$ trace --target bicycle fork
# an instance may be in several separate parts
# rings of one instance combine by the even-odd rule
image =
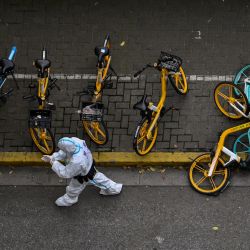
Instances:
[[[146,136],[148,140],[151,139],[152,135],[152,131],[155,126],[157,121],[158,121],[160,114],[161,111],[163,107],[164,103],[166,99],[166,91],[167,93],[166,86],[166,75],[167,71],[164,69],[162,70],[161,71],[161,82],[162,92],[160,100],[158,105],[157,106],[157,110],[155,111],[156,115],[155,115],[154,119],[149,128]]]
[[[221,134],[217,147],[216,151],[215,156],[214,156],[209,169],[208,176],[210,177],[213,175],[218,163],[218,160],[221,154],[222,151],[224,153],[231,158],[229,160],[224,166],[230,166],[232,162],[235,162],[240,163],[241,159],[237,154],[235,154],[224,146],[225,140],[228,135],[241,130],[246,129],[250,127],[250,122],[230,128],[226,130]]]
[[[247,115],[240,110],[236,105],[230,102],[229,101],[229,105],[233,108],[243,116],[244,116],[244,117],[249,119],[250,117],[250,113]],[[240,108],[242,108],[243,111],[244,109],[244,107],[240,102],[236,101],[236,102]]]

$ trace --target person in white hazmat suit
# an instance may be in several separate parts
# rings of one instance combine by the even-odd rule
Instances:
[[[105,195],[115,195],[120,193],[122,189],[122,184],[116,183],[110,179],[106,177],[103,173],[97,171],[95,167],[95,163],[93,159],[92,155],[85,143],[85,141],[75,137],[70,138],[68,137],[64,137],[59,140],[58,145],[59,151],[54,153],[50,156],[51,155],[43,155],[42,160],[46,162],[50,162],[52,166],[52,170],[61,178],[72,178],[69,184],[66,188],[66,193],[55,201],[57,206],[70,206],[78,202],[78,197],[80,194],[88,184],[92,184],[100,188],[100,194]],[[65,165],[61,163],[63,161]]]

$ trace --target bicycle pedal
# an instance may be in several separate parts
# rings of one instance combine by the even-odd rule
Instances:
[[[14,90],[12,87],[10,90],[9,90],[5,93],[4,94],[4,95],[9,96],[11,95]]]
[[[224,167],[232,168],[237,166],[241,166],[240,165],[236,160],[233,160],[224,165]]]
[[[171,109],[174,111],[179,111],[181,109],[173,107]]]
[[[160,115],[160,117],[163,117],[167,111],[165,107],[164,106],[161,110]]]
[[[50,111],[51,110],[56,110],[56,107],[54,103],[46,103]]]
[[[23,99],[28,100],[28,99],[32,99],[32,101],[38,99],[33,95],[26,95],[28,96],[23,96]]]

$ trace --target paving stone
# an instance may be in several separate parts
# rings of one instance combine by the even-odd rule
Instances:
[[[188,81],[189,85],[189,93],[185,96],[178,95],[168,81],[167,88],[167,97],[165,107],[173,106],[181,110],[175,111],[170,111],[161,119],[159,135],[156,146],[153,150],[184,151],[194,151],[206,148],[213,148],[218,139],[218,132],[241,123],[244,121],[230,121],[220,113],[214,103],[213,92],[219,81],[226,80],[224,75],[233,75],[240,66],[249,63],[248,55],[250,51],[248,43],[250,36],[249,29],[250,25],[244,8],[233,11],[238,2],[234,0],[217,3],[203,2],[191,2],[187,5],[184,0],[173,1],[168,3],[168,22],[166,22],[165,7],[164,1],[149,1],[145,2],[128,0],[114,5],[111,0],[99,4],[98,8],[89,9],[90,3],[86,3],[62,0],[59,5],[51,4],[49,9],[38,1],[16,1],[1,1],[0,6],[4,11],[1,13],[0,34],[4,34],[4,38],[1,42],[1,55],[7,55],[13,40],[18,49],[15,61],[17,74],[36,74],[36,69],[32,66],[32,61],[41,55],[41,40],[46,43],[48,50],[48,57],[52,63],[51,72],[57,74],[96,74],[96,65],[97,59],[93,52],[94,47],[103,43],[104,36],[103,25],[107,26],[110,31],[112,44],[112,64],[119,75],[131,75],[147,63],[157,61],[161,49],[180,56],[183,60],[183,67],[188,75],[192,75],[192,79]],[[138,78],[129,77],[114,84],[112,89],[105,89],[103,93],[103,102],[105,107],[104,120],[107,124],[111,136],[107,145],[99,147],[90,142],[91,147],[95,150],[131,151],[133,135],[141,118],[138,111],[133,110],[133,105],[140,100],[142,95],[147,94],[149,100],[157,104],[160,98],[161,90],[160,76],[159,72],[152,69],[146,71]],[[34,79],[18,79],[20,89],[14,91],[5,105],[0,107],[0,151],[10,151],[35,150],[27,130],[29,109],[37,109],[37,103],[23,101],[22,96],[31,93],[35,93],[35,88],[30,90],[28,86],[31,82],[37,84]],[[57,82],[61,89],[51,91],[50,100],[56,104],[57,108],[52,115],[52,128],[55,132],[56,139],[66,135],[74,135],[89,140],[82,127],[79,115],[75,113],[82,101],[89,101],[90,96],[77,96],[77,92],[95,84],[95,79],[72,80],[70,75],[67,80],[61,79]],[[231,146],[236,137],[230,137],[225,144]],[[5,86],[15,87],[14,82],[9,78]],[[140,15],[131,15],[130,12],[136,9],[140,9]],[[127,40],[124,47],[119,46],[121,39]],[[176,20],[176,8],[181,12]],[[198,30],[201,32],[201,39],[197,39]],[[202,75],[212,76],[210,82],[207,78]],[[227,43],[220,43],[227,36]],[[211,20],[211,13],[216,17]],[[190,12],[195,13],[190,18]],[[36,18],[39,11],[39,19]],[[139,25],[140,29],[134,29]]]

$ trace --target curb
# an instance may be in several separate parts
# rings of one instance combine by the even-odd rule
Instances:
[[[205,152],[153,152],[145,156],[140,156],[133,152],[94,152],[93,155],[97,165],[102,166],[148,166],[152,165],[167,166],[181,166],[190,164],[196,157],[204,153]],[[42,154],[37,152],[0,152],[0,165],[7,166],[50,166],[49,164],[44,162],[41,160]]]

